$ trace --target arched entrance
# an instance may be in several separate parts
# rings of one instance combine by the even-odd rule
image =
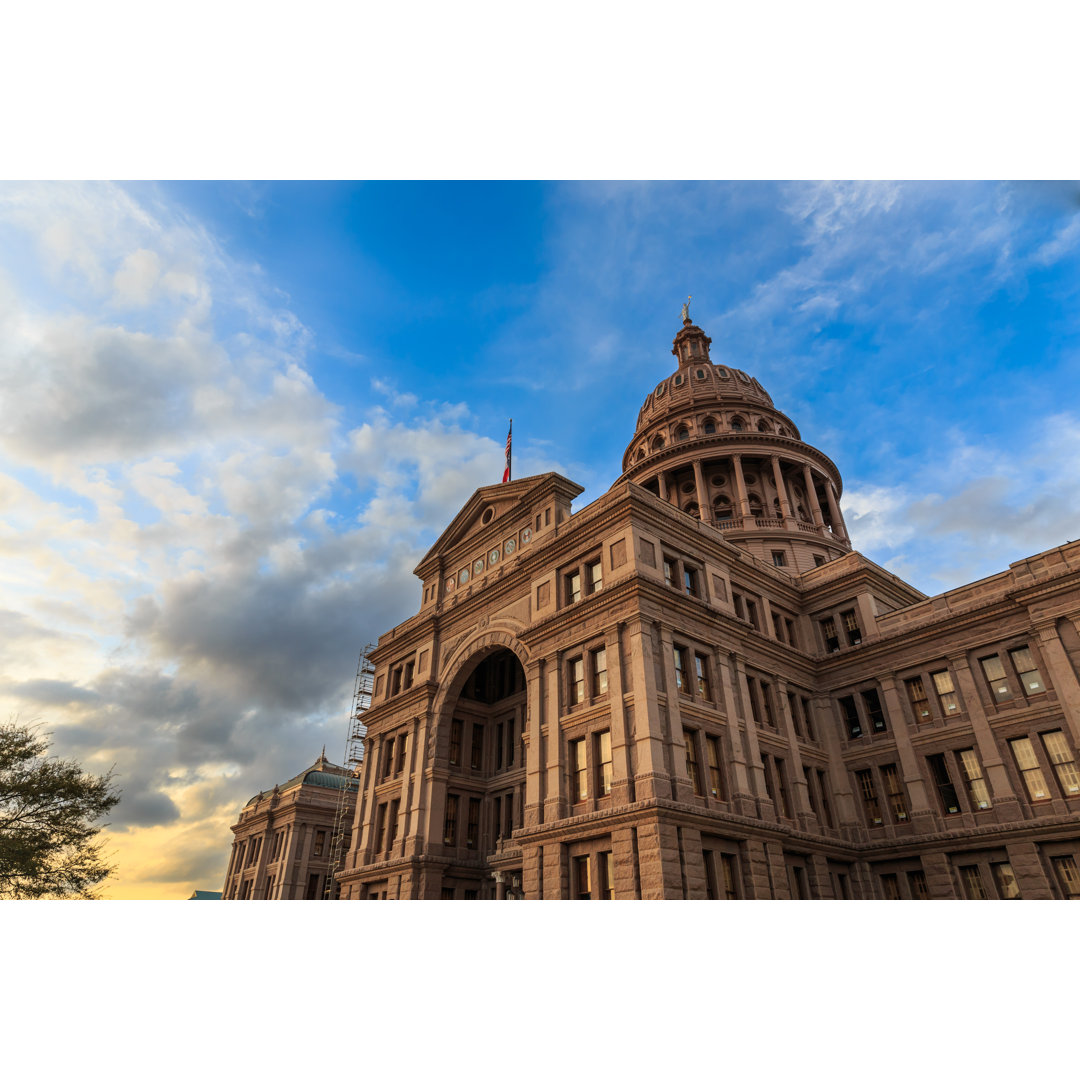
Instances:
[[[522,663],[510,648],[496,647],[477,654],[464,664],[455,676],[441,711],[436,755],[443,786],[442,852],[450,861],[443,872],[442,899],[490,899],[514,894],[516,877],[520,889],[521,853],[512,840],[513,831],[522,825],[525,794],[524,734],[526,722],[526,679]]]

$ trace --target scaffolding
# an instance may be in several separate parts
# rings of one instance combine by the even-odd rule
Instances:
[[[367,730],[362,717],[371,706],[374,686],[374,665],[369,657],[376,645],[369,643],[360,654],[354,685],[345,746],[344,765],[351,773],[341,789],[336,810],[330,845],[330,862],[325,882],[323,899],[337,899],[340,890],[336,880],[337,873],[344,868],[351,823],[349,816],[349,791],[359,791],[359,779],[364,756],[364,742]]]

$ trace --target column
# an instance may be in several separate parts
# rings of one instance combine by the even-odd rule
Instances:
[[[543,817],[546,824],[566,817],[567,807],[563,781],[564,771],[563,767],[565,748],[559,723],[561,659],[558,655],[546,665],[542,683],[544,711],[541,720],[541,729],[544,734],[543,742],[544,746],[541,765],[544,777]]]
[[[761,757],[756,728],[749,705],[750,697],[745,668],[741,658],[735,655],[734,659],[737,677],[737,685],[743,701],[747,703],[745,711],[745,731],[747,738],[747,752],[750,759],[747,764],[758,808],[758,816],[769,821],[776,820],[776,811],[768,796],[764,776],[764,767]]]
[[[819,530],[823,528],[824,522],[819,501],[817,497],[813,476],[810,467],[804,463],[802,468],[809,506],[813,521]]]
[[[904,709],[895,678],[891,673],[880,673],[875,676],[883,689],[885,710],[900,760],[902,778],[909,796],[911,821],[915,832],[926,833],[937,831],[939,827],[939,820],[931,804],[925,781],[912,745]]]
[[[613,806],[624,806],[634,801],[634,781],[630,771],[629,743],[623,697],[622,644],[624,624],[620,624],[607,633],[605,644],[607,662],[612,764],[612,788],[611,797]]]
[[[827,750],[829,763],[826,769],[833,798],[834,819],[842,834],[851,839],[860,839],[859,833],[863,831],[854,796],[851,790],[850,779],[842,760],[842,750],[836,724],[836,718],[830,698],[818,695],[811,698],[811,706],[814,711],[815,730],[822,745]]]
[[[727,714],[724,733],[726,755],[730,765],[731,790],[729,801],[734,812],[748,816],[754,816],[756,808],[752,783],[747,769],[743,744],[740,729],[740,701],[733,688],[730,662],[734,659],[733,654],[730,658],[717,648],[714,652]]]
[[[746,528],[746,520],[751,516],[740,454],[733,454],[732,458],[738,505],[738,512],[742,520],[741,524]]]
[[[708,494],[703,475],[701,464],[698,459],[693,459],[693,468],[700,520],[704,522],[712,522],[711,504],[708,499]]]
[[[995,817],[1000,821],[1016,821],[1023,817],[1022,807],[1011,783],[985,712],[965,652],[948,656],[949,665],[956,675],[956,682],[978,749],[992,793]]]
[[[840,538],[845,540],[848,538],[840,512],[833,483],[830,478],[826,478],[825,485],[827,500],[833,525],[833,532]]]
[[[1073,745],[1080,747],[1080,686],[1054,622],[1035,626],[1038,638],[1040,651],[1050,674],[1052,684],[1062,709],[1064,720],[1070,732]]]
[[[793,528],[793,515],[790,501],[783,476],[779,455],[771,455],[770,459],[772,468],[774,482],[780,503],[781,515],[786,525]]]
[[[686,749],[682,725],[679,695],[676,685],[674,662],[674,645],[671,632],[667,627],[661,627],[660,632],[663,667],[665,677],[667,706],[669,720],[673,770],[672,781],[672,797],[681,802],[694,802],[692,782],[686,770]],[[685,676],[690,679],[692,672],[686,671]],[[692,655],[688,649],[686,655]]]
[[[634,780],[637,800],[666,796],[670,793],[670,779],[664,761],[664,752],[657,699],[658,689],[656,685],[651,627],[647,621],[639,619],[630,625],[630,665],[635,702],[635,742],[637,770]]]
[[[543,697],[542,689],[545,660],[540,660],[530,664],[527,673],[527,728],[524,733],[526,742],[526,788],[524,814],[524,827],[531,828],[543,823],[543,780],[542,749],[544,740],[541,733]]]
[[[665,473],[662,471],[658,473],[659,496],[662,501],[668,502],[668,492]]]
[[[781,729],[788,744],[795,817],[802,829],[808,831],[816,829],[818,822],[811,806],[807,781],[803,771],[801,755],[790,712],[790,707],[787,695],[788,687],[786,680],[776,677],[777,704],[781,721]]]
[[[406,774],[407,786],[403,803],[406,809],[405,823],[403,827],[406,853],[417,855],[421,853],[425,836],[425,824],[421,811],[427,784],[424,774],[426,750],[432,718],[426,711],[422,718],[415,718],[411,735],[410,760]]]

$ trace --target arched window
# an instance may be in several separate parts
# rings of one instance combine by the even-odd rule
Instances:
[[[713,502],[714,514],[717,520],[731,520],[733,517],[733,511],[729,499],[724,496],[718,496]]]
[[[760,498],[755,494],[750,494],[748,500],[750,507],[751,515],[756,518],[763,518],[763,509]]]
[[[644,447],[640,447],[638,451],[636,456],[636,460],[640,461],[644,459],[646,455],[646,451]]]
[[[664,446],[664,441],[663,436],[658,436],[653,440],[652,447],[653,451],[662,449]]]
[[[711,417],[709,417],[704,420],[703,429],[704,434],[708,435],[715,434],[716,430],[716,425],[715,420]]]
[[[739,416],[734,416],[731,420],[730,425],[732,430],[736,432],[741,432],[744,430],[745,426],[743,419]]]
[[[676,430],[675,437],[676,441],[686,441],[689,437],[689,432],[686,426],[681,426]]]
[[[700,512],[698,504],[695,502],[689,502],[685,508],[685,512],[691,516],[700,519]]]
[[[771,431],[770,427],[766,421],[760,420],[757,425],[757,431],[764,433],[768,433]]]

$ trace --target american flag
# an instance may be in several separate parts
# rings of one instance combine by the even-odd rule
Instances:
[[[506,442],[505,453],[505,465],[502,482],[509,482],[511,477],[511,454],[512,432],[512,420],[511,418]]]

